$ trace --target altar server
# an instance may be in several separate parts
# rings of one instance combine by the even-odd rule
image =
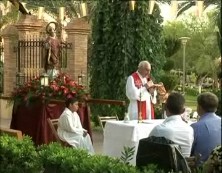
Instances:
[[[58,122],[58,136],[59,136],[61,140],[65,141],[71,145],[72,146],[77,148],[81,148],[90,151],[88,152],[92,154],[95,152],[94,151],[91,139],[89,135],[86,130],[82,127],[79,116],[77,113],[78,107],[78,103],[77,99],[73,98],[68,98],[65,103],[66,104],[66,108],[65,109],[61,115]]]

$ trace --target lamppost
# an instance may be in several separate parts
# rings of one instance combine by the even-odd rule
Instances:
[[[191,38],[187,37],[181,37],[180,39],[182,43],[183,47],[183,75],[182,90],[184,95],[185,93],[185,89],[186,75],[186,60],[185,56],[186,46],[187,41]]]

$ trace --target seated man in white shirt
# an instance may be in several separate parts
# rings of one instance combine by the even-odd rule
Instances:
[[[185,158],[190,156],[192,144],[194,139],[193,136],[193,130],[187,123],[183,121],[181,115],[185,110],[185,100],[183,96],[179,93],[173,92],[168,97],[165,106],[166,113],[167,117],[162,124],[160,124],[154,127],[149,136],[165,137],[166,138],[172,141],[176,144],[178,144],[181,148],[181,152]]]
[[[65,105],[66,103],[66,107],[65,109],[61,115],[58,121],[58,134],[59,138],[63,141],[65,141],[71,145],[72,146],[77,148],[81,148],[89,151],[89,153],[93,154],[94,152],[94,150],[92,144],[91,139],[88,133],[87,134],[87,130],[83,129],[81,124],[79,116],[76,111],[78,110],[78,103],[77,99],[73,98],[70,98],[66,100]]]

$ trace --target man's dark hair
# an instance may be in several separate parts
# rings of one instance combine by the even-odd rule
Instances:
[[[182,94],[181,94],[177,92],[172,92],[168,97],[166,103],[166,105],[165,105],[168,110],[171,114],[177,115],[183,113],[184,110],[185,100]]]
[[[210,92],[203,92],[205,93],[201,93],[197,98],[197,102],[199,106],[201,106],[202,109],[206,112],[216,112],[218,105],[218,101],[219,103],[218,97],[214,94]]]
[[[72,104],[78,101],[77,98],[73,98],[75,97],[71,98],[67,98],[65,102],[66,107],[68,108],[70,104]]]

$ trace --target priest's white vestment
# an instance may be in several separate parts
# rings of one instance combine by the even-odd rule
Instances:
[[[146,101],[146,119],[152,119],[151,112],[151,103],[156,104],[156,97],[157,93],[155,89],[153,97],[148,91],[144,85],[148,82],[146,77],[143,78],[139,73],[138,71],[134,73],[137,73],[142,83],[141,87],[139,88],[134,84],[138,82],[136,81],[134,81],[134,79],[132,75],[128,77],[126,85],[126,95],[127,97],[130,101],[128,109],[128,113],[130,118],[130,120],[137,120],[138,118],[138,105],[137,101]]]

